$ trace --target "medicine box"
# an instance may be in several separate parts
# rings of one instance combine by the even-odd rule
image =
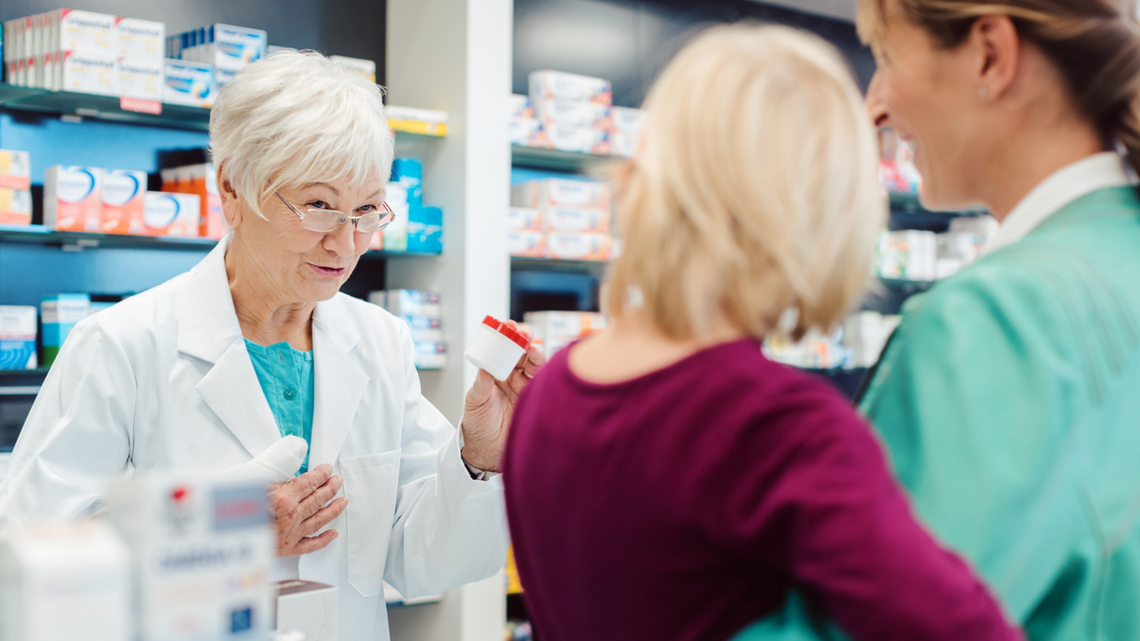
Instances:
[[[441,369],[445,367],[447,362],[447,344],[440,342],[416,342],[414,345],[414,361],[416,369],[425,370]]]
[[[641,131],[648,113],[642,109],[625,108],[616,106],[612,108],[612,131],[619,132],[637,133]]]
[[[193,194],[199,197],[199,212],[198,235],[207,238],[220,239],[226,232],[220,197],[217,188],[215,167],[211,162],[162,170],[161,175],[163,180],[162,191]]]
[[[507,243],[508,253],[512,256],[538,258],[546,257],[548,255],[546,233],[541,231],[523,230],[508,230],[507,237]]]
[[[610,153],[609,134],[603,129],[587,127],[580,127],[550,123],[543,123],[544,138],[546,147],[570,152],[606,155]]]
[[[510,144],[520,146],[541,147],[545,147],[545,139],[541,122],[533,118],[519,118],[510,120],[509,131]]]
[[[146,192],[143,219],[145,234],[151,236],[199,236],[200,201],[198,195],[163,192],[151,192]]]
[[[382,248],[387,251],[407,251],[408,218],[410,211],[409,197],[407,189],[398,182],[390,181],[385,187],[385,198],[386,202],[395,215],[393,221],[379,233],[381,237]]]
[[[544,228],[550,232],[608,232],[610,225],[610,213],[607,209],[580,207],[550,207],[543,210],[543,218]]]
[[[508,210],[507,221],[507,227],[508,231],[519,231],[523,230],[540,231],[544,230],[543,223],[543,219],[541,210],[528,207],[512,207]]]
[[[638,150],[640,139],[640,133],[636,132],[620,131],[616,130],[610,134],[611,155],[630,158],[635,156]]]
[[[385,307],[392,314],[403,317],[410,316],[418,316],[432,318],[441,318],[442,310],[439,292],[403,289],[387,290],[385,301]]]
[[[409,218],[407,228],[407,252],[438,254],[442,252],[443,211],[437,207],[420,207],[409,210]]]
[[[593,128],[609,129],[611,125],[611,109],[608,105],[592,102],[586,102],[552,99],[540,99],[533,103],[534,115],[545,125],[554,124]]]
[[[260,641],[268,638],[272,617],[272,597],[268,580],[273,558],[273,546],[264,485],[254,482],[209,480],[206,475],[174,472],[153,472],[111,482],[105,494],[106,516],[131,549],[133,578],[136,586],[137,638],[144,641]]]
[[[328,59],[338,66],[353,74],[365,78],[374,84],[376,81],[376,65],[375,61],[336,55],[331,55]]]
[[[119,89],[119,96],[159,102],[163,99],[165,83],[163,79],[164,69],[164,61],[160,58],[124,58],[119,60],[117,65]]]
[[[90,299],[87,294],[64,294],[44,296],[41,302],[43,366],[51,366],[58,355],[68,335],[75,325],[89,315]]]
[[[27,189],[14,189],[0,187],[0,225],[30,225],[32,220],[32,202],[31,191]]]
[[[122,540],[105,521],[98,520],[78,521],[45,521],[10,528],[0,546],[0,639],[15,641],[53,641],[65,639],[82,639],[86,641],[128,641],[132,638],[130,566],[128,550]]]
[[[444,340],[442,328],[442,321],[439,317],[410,315],[405,315],[400,317],[408,326],[410,330],[412,339],[415,343],[424,342],[441,342]]]
[[[30,189],[31,184],[30,177],[31,169],[29,152],[13,150],[0,150],[0,188],[23,190]]]
[[[36,346],[37,328],[37,309],[32,306],[10,306],[0,305],[0,370],[36,369],[38,363]]]
[[[390,182],[397,183],[406,191],[406,201],[410,209],[414,209],[422,206],[422,195],[423,169],[421,160],[413,158],[393,158]]]
[[[534,118],[534,112],[532,108],[529,96],[518,94],[510,94],[508,101],[509,118],[514,119]]]
[[[561,179],[548,179],[518,183],[512,186],[511,197],[511,205],[515,207],[539,208],[556,207],[585,207],[607,209],[611,208],[611,189],[605,182]]]
[[[164,22],[150,21],[131,18],[117,17],[114,24],[114,38],[118,47],[118,54],[120,58],[145,58],[161,60],[164,56],[164,49],[166,37]]]
[[[115,96],[119,95],[118,59],[113,53],[102,51],[92,51],[83,50],[62,52],[59,88],[71,92]]]
[[[533,104],[546,99],[555,99],[599,103],[605,105],[612,105],[612,90],[611,83],[603,79],[549,70],[532,71],[529,77],[529,95]]]
[[[214,99],[214,69],[209,65],[178,60],[168,59],[164,61],[164,84],[162,101],[171,104],[201,107],[211,107]]]
[[[144,215],[147,174],[141,171],[123,170],[108,170],[104,172],[101,192],[102,206],[102,232],[114,234],[144,234]]]
[[[386,106],[386,114],[389,121],[389,125],[392,129],[413,133],[438,136],[445,136],[447,131],[448,116],[446,112],[442,111],[414,108],[395,106]]]
[[[115,16],[108,14],[68,9],[58,9],[44,14],[46,32],[47,50],[67,52],[84,50],[94,52],[105,52],[114,57],[118,57],[118,48],[115,41]]]
[[[81,231],[100,232],[102,207],[101,196],[101,187],[103,170],[98,168],[55,165],[45,169],[44,188],[44,225],[49,228],[64,231]]]
[[[212,65],[216,71],[234,73],[238,71],[247,64],[257,61],[266,55],[267,45],[267,36],[266,31],[222,24],[213,24],[171,36],[167,39],[169,57]],[[227,79],[219,74],[219,87]]]
[[[275,629],[280,632],[288,631],[302,633],[305,641],[337,641],[337,591],[337,587],[312,581],[298,580],[287,580],[274,583],[275,599]]]
[[[604,261],[610,259],[612,240],[608,234],[600,233],[558,232],[549,232],[547,236],[547,249],[548,257],[557,259],[576,260]]]

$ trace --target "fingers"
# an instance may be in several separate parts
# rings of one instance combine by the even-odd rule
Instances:
[[[295,492],[295,495],[299,501],[304,497],[308,496],[327,482],[332,475],[333,471],[331,466],[327,464],[322,464],[315,468],[290,480],[286,484],[291,492]]]
[[[302,555],[311,553],[327,547],[340,533],[336,530],[327,530],[319,535],[310,537],[302,538],[296,545],[291,552],[292,555]]]
[[[489,400],[497,382],[486,370],[478,369],[475,381],[467,393],[465,405],[468,409],[481,406]]]
[[[333,476],[323,485],[301,500],[298,506],[298,511],[300,518],[305,519],[317,513],[322,507],[336,496],[343,484],[343,477],[339,476]]]
[[[303,522],[301,530],[302,535],[307,536],[316,533],[339,516],[347,508],[348,498],[342,497],[321,509],[315,514]]]

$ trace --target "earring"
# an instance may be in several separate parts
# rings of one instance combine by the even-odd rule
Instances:
[[[978,90],[978,95],[979,99],[984,100],[986,99],[987,95],[987,91],[985,87],[980,87]]]

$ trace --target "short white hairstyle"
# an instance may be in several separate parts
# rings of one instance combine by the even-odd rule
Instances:
[[[242,68],[220,91],[210,116],[209,129],[213,159],[239,195],[257,216],[264,217],[261,206],[281,188],[297,188],[308,183],[345,181],[357,185],[378,177],[387,183],[394,153],[394,144],[384,109],[381,87],[342,69],[321,54],[313,51],[282,51]]]

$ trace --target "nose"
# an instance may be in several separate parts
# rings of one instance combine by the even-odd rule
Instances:
[[[323,247],[341,257],[347,257],[353,255],[356,249],[355,242],[355,227],[351,221],[348,221],[338,229],[326,234],[322,243]]]
[[[876,71],[869,84],[865,98],[865,106],[869,116],[873,124],[876,128],[882,128],[889,127],[889,113],[884,95],[881,71]]]

